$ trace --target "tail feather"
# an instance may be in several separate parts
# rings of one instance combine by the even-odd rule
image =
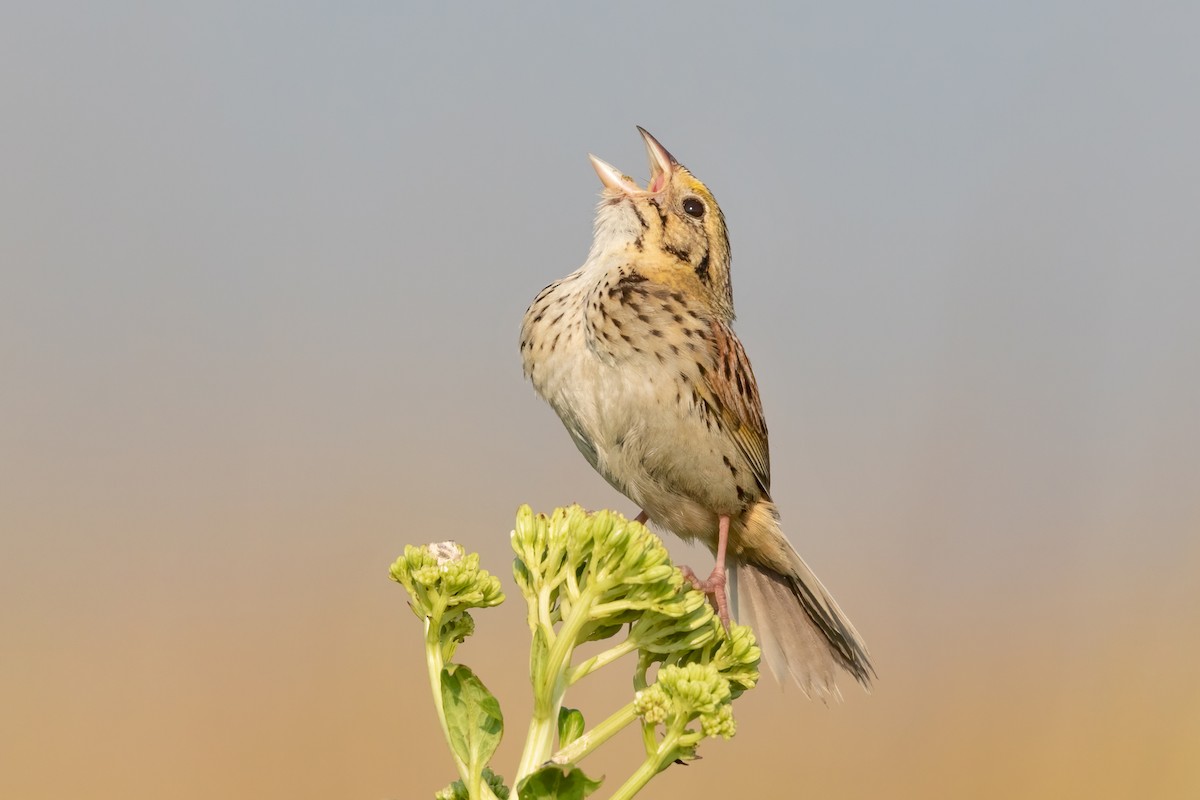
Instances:
[[[764,660],[779,681],[789,675],[809,697],[841,696],[835,681],[835,665],[845,669],[868,689],[874,672],[862,640],[848,619],[802,558],[788,545],[790,560],[788,575],[750,562],[732,564],[730,585],[734,599],[734,612],[741,623],[749,625],[756,635]]]

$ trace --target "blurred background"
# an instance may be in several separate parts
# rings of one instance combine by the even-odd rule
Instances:
[[[120,3],[22,5],[0,13],[0,796],[19,798],[428,798],[454,776],[424,682],[419,626],[386,569],[405,544],[453,538],[478,551],[512,594],[508,534],[517,505],[635,508],[594,475],[521,375],[516,336],[524,309],[539,289],[583,262],[599,183],[585,157],[591,151],[643,180],[648,172],[636,124],[646,127],[715,191],[730,223],[739,332],[754,361],[771,430],[773,485],[789,534],[867,638],[880,675],[872,696],[845,684],[846,702],[826,707],[769,680],[738,703],[738,737],[702,747],[703,760],[656,779],[651,795],[939,798],[1200,797],[1200,353],[1200,54],[1195,43],[1200,7],[1190,3],[802,4],[725,13],[718,3],[494,6],[398,3]],[[461,652],[502,700],[510,726],[495,766],[511,778],[529,710],[522,604],[511,596]],[[629,673],[620,666],[570,697],[596,722],[625,698]],[[638,754],[633,736],[583,765],[619,785]],[[706,570],[711,558],[667,539],[678,559]]]

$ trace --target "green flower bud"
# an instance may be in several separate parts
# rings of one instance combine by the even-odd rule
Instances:
[[[636,693],[634,703],[634,712],[650,724],[660,724],[666,721],[670,708],[670,702],[661,687],[656,684]]]
[[[724,678],[729,681],[732,699],[738,697],[745,691],[754,687],[759,677],[759,668],[761,653],[751,630],[748,626],[732,624],[727,636],[722,640],[713,657],[712,662]]]
[[[651,661],[660,661],[673,654],[685,655],[716,641],[723,631],[707,598],[701,591],[689,590],[685,592],[679,592],[673,600],[659,605],[643,614],[632,625],[630,635],[642,652],[654,656]]]
[[[392,579],[404,585],[411,597],[413,610],[421,619],[449,612],[459,612],[471,608],[482,608],[498,605],[504,598],[498,579],[479,567],[479,557],[477,553],[465,554],[461,546],[453,542],[442,542],[418,547],[406,546],[404,554],[391,565],[390,574]]]
[[[701,715],[700,720],[702,733],[706,737],[715,737],[720,736],[726,739],[732,738],[736,731],[736,725],[733,718],[732,707],[729,703],[720,706],[715,714]]]
[[[683,579],[660,540],[642,525],[608,510],[590,514],[577,505],[558,509],[549,517],[534,514],[527,506],[520,507],[511,539],[515,554],[514,577],[536,616],[550,615],[541,624],[558,624],[583,603],[580,613],[586,614],[587,624],[579,628],[577,643],[607,638],[617,633],[623,625],[637,622],[645,611],[655,611],[672,617],[686,615],[699,601],[683,601],[681,590]]]
[[[701,738],[714,736],[731,737],[736,729],[732,714],[730,685],[713,664],[692,663],[684,665],[665,665],[659,671],[655,684],[636,694],[633,710],[649,725],[661,724],[678,733],[681,752],[690,753]],[[688,725],[695,720],[699,720],[699,730],[689,729]]]

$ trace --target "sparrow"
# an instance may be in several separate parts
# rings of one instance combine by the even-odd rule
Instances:
[[[607,482],[641,508],[638,522],[649,522],[686,540],[701,540],[714,554],[715,566],[705,581],[684,570],[693,585],[709,593],[722,622],[728,627],[731,615],[754,630],[766,662],[779,680],[789,676],[809,697],[839,696],[834,668],[839,666],[868,688],[874,672],[864,643],[844,613],[782,532],[779,513],[771,498],[768,436],[757,385],[748,357],[732,326],[734,319],[730,245],[724,217],[710,190],[640,126],[649,157],[650,179],[645,189],[599,157],[588,156],[603,185],[590,250],[582,267],[540,291],[524,314],[520,342],[524,373],[562,421],[579,451]]]

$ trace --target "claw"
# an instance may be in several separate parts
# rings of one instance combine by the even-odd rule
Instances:
[[[700,580],[691,568],[686,566],[681,566],[680,570],[684,578],[695,589],[708,595],[725,630],[729,629],[731,619],[729,611],[728,597],[726,592],[727,578],[725,568],[717,565],[706,580]]]
[[[703,582],[698,578],[693,570],[688,566],[684,565],[679,567],[681,573],[684,579],[697,591],[706,591],[703,587]]]
[[[696,590],[702,591],[710,597],[724,628],[728,631],[731,620],[727,590],[727,576],[724,562],[728,537],[729,516],[721,516],[719,520],[718,543],[714,568],[706,580],[700,580],[691,568],[686,566],[679,567],[683,576]]]

